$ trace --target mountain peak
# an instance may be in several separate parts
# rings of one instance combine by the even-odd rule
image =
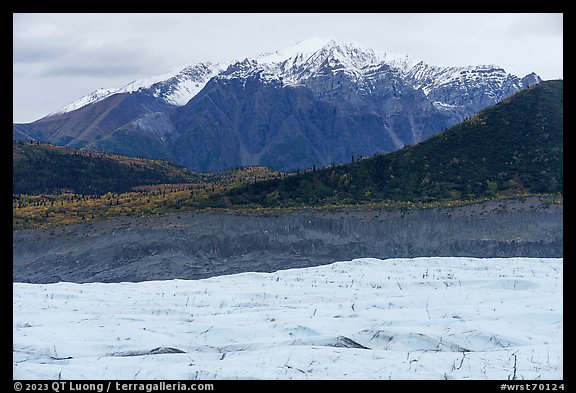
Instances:
[[[209,62],[201,62],[194,65],[190,65],[182,68],[179,72],[175,73],[173,76],[142,87],[149,89],[154,97],[159,97],[168,103],[179,106],[185,105],[188,101],[200,91],[211,78],[221,72],[224,68],[221,64]]]
[[[321,49],[335,39],[331,37],[310,37],[310,38],[296,42],[296,43],[285,48],[274,52],[265,53],[257,57],[257,61],[264,64],[281,62],[296,56],[310,54],[314,53]]]
[[[414,61],[408,56],[376,51],[354,42],[331,37],[313,37],[273,53],[222,64],[200,63],[181,67],[161,76],[137,80],[117,90],[99,90],[70,106],[68,110],[41,122],[13,126],[13,138],[38,140],[99,151],[113,151],[131,155],[153,156],[173,160],[197,171],[215,171],[242,165],[262,164],[286,171],[348,161],[350,157],[394,150],[419,141],[462,120],[520,90],[539,81],[537,75],[529,75],[521,79],[496,66],[436,66]],[[75,111],[85,105],[92,109]],[[201,97],[192,100],[202,90]]]
[[[339,59],[361,59],[364,63],[369,62],[377,62],[381,60],[373,50],[353,41],[344,41],[338,38],[332,37],[313,37],[300,41],[295,44],[278,51],[261,55],[257,57],[258,63],[263,64],[281,63],[289,61],[290,63],[299,62],[305,62],[313,57],[325,59],[327,57],[331,57]]]
[[[118,89],[114,88],[107,89],[103,88],[100,88],[72,103],[62,107],[44,117],[48,117],[57,115],[62,114],[73,111],[82,107],[101,100],[111,95],[116,93]]]
[[[116,94],[136,92],[142,90],[149,90],[149,94],[157,98],[161,98],[167,103],[179,106],[185,105],[189,100],[201,90],[211,77],[216,75],[223,70],[223,66],[217,63],[213,63],[208,61],[190,65],[177,67],[166,73],[149,77],[134,80],[119,88],[103,89],[99,89],[49,114],[44,117],[48,117],[73,111],[90,104],[95,103]]]
[[[361,68],[367,65],[380,62],[382,59],[376,54],[374,50],[367,48],[356,42],[346,42],[335,39],[331,39],[327,44],[323,46],[319,53],[324,56],[333,58],[351,67],[357,68]]]

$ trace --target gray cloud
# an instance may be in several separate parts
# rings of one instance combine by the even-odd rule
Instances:
[[[21,74],[28,70],[36,76],[67,75],[73,76],[84,75],[96,78],[108,77],[116,73],[122,75],[136,74],[151,70],[160,71],[163,67],[154,67],[158,62],[153,49],[147,47],[146,31],[139,32],[131,29],[131,34],[122,34],[117,22],[108,28],[102,23],[90,24],[86,27],[81,27],[74,18],[65,17],[64,21],[71,23],[63,23],[62,27],[48,28],[52,24],[44,24],[44,29],[28,25],[14,27],[22,27],[14,33],[14,65],[18,67]],[[97,21],[103,17],[92,16],[93,20]]]
[[[508,26],[507,33],[513,36],[524,36],[529,38],[540,37],[545,37],[549,36],[553,37],[562,37],[563,33],[563,14],[523,14],[519,16]]]

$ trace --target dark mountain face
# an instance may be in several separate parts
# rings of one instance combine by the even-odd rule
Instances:
[[[339,70],[322,73],[305,81],[304,85],[309,88],[318,99],[325,100],[338,106],[344,111],[352,115],[359,114],[369,114],[379,119],[381,126],[378,132],[387,134],[394,142],[394,147],[384,146],[377,146],[377,151],[384,152],[395,150],[407,144],[417,143],[424,138],[459,121],[447,112],[435,108],[430,101],[421,90],[415,90],[411,84],[397,71],[386,65],[382,65],[367,72],[365,77],[359,80],[356,75],[348,73],[344,70]],[[367,155],[361,151],[357,154]]]
[[[65,146],[95,150],[92,144],[102,138],[106,138],[120,127],[147,114],[168,111],[174,107],[147,94],[135,93],[122,93],[113,95],[95,103],[71,112],[46,117],[29,124],[16,124],[14,128],[15,140],[28,139],[21,136],[27,135],[37,140]]]
[[[289,171],[351,161],[356,158],[382,152],[389,152],[420,141],[459,122],[480,110],[541,79],[533,73],[521,79],[493,66],[463,67],[436,67],[422,63],[412,64],[406,59],[399,61],[383,59],[367,48],[332,40],[320,48],[307,53],[292,52],[261,57],[232,64],[223,70],[216,65],[190,67],[171,78],[127,93],[113,94],[72,111],[52,115],[29,124],[14,124],[13,140],[31,139],[89,150],[171,160],[196,171],[217,171],[245,165],[266,165],[279,170]],[[186,105],[179,106],[188,96],[192,97]]]
[[[230,167],[260,164],[287,171],[350,161],[355,157],[370,155],[378,152],[395,150],[407,143],[414,143],[451,120],[431,105],[422,94],[405,88],[403,92],[386,91],[382,94],[365,97],[359,95],[352,84],[343,85],[327,99],[321,99],[309,88],[298,86],[283,86],[278,82],[268,82],[256,75],[246,79],[234,78],[215,78],[207,84],[203,91],[186,105],[173,112],[172,119],[177,135],[173,141],[177,159],[185,166],[194,170],[219,170]]]
[[[395,149],[394,140],[384,131],[386,126],[378,116],[365,110],[350,114],[333,103],[316,99],[309,88],[294,86],[283,87],[264,82],[258,78],[250,78],[246,80],[234,79],[215,79],[206,86],[204,91],[179,110],[174,112],[172,118],[179,135],[175,145],[177,157],[183,160],[184,165],[195,170],[217,170],[231,167],[260,164],[287,170],[326,165],[333,162],[349,161],[353,155],[372,154],[383,149],[390,150]]]
[[[433,201],[451,199],[469,199],[528,193],[563,193],[563,81],[545,81],[518,93],[480,112],[468,120],[419,143],[385,155],[379,155],[350,164],[333,167],[251,185],[231,191],[227,196],[229,202],[239,205],[285,206],[302,204],[347,203],[360,203],[391,200],[412,201]],[[223,202],[214,197],[213,206],[218,206]]]

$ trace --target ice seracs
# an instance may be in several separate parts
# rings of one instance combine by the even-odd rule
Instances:
[[[556,258],[486,258],[443,257],[381,260],[368,258],[309,268],[285,270],[272,273],[243,273],[193,281],[180,280],[106,284],[102,283],[13,284],[13,379],[20,379],[359,379],[494,379],[562,380],[563,376],[563,260]]]

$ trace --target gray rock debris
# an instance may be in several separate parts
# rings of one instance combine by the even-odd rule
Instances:
[[[175,214],[161,217],[129,218],[43,230],[18,231],[13,233],[13,282],[49,283],[62,281],[75,282],[111,282],[177,279],[197,279],[249,271],[270,272],[283,269],[314,266],[362,257],[387,258],[431,256],[508,257],[563,257],[563,205],[553,204],[550,198],[530,197],[510,200],[496,200],[455,208],[440,208],[404,211],[358,210],[319,212],[304,211],[278,214],[273,216],[243,215],[228,213],[197,213]]]

